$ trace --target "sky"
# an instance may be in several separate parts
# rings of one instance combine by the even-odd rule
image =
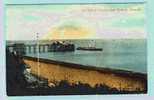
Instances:
[[[145,21],[145,8],[144,10],[145,5],[143,4],[89,4],[85,5],[73,4],[74,5],[66,4],[59,4],[55,5],[51,4],[52,5],[7,5],[6,8],[6,36],[7,40],[36,40],[37,36],[37,33],[39,33],[39,39],[47,40],[58,39],[141,39],[146,38]]]

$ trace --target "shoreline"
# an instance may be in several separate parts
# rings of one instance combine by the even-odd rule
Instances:
[[[118,75],[133,77],[147,79],[147,74],[145,73],[143,73],[132,71],[123,70],[119,69],[115,69],[104,67],[98,67],[86,65],[78,64],[67,62],[53,60],[49,59],[39,58],[39,62],[50,63],[48,64],[62,65],[62,66],[71,68],[80,69],[91,70],[100,72],[105,73],[112,73]],[[38,61],[38,58],[35,57],[25,56],[22,58],[35,61]],[[74,67],[75,66],[77,67]]]
[[[111,88],[115,88],[120,91],[137,91],[143,93],[143,92],[146,93],[147,91],[147,75],[145,74],[132,72],[128,71],[116,70],[105,68],[101,68],[89,66],[87,66],[76,64],[69,63],[56,61],[45,59],[40,58],[39,60],[40,64],[39,65],[40,73],[38,73],[38,67],[36,66],[37,60],[37,58],[33,57],[24,56],[23,58],[25,63],[30,67],[32,73],[40,77],[46,78],[48,80],[48,84],[56,82],[59,82],[63,80],[67,80],[69,84],[78,84],[78,82],[80,82],[84,84],[88,84],[92,87],[94,87],[99,84],[103,84],[106,85]]]

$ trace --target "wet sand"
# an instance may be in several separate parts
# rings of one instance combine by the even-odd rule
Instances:
[[[52,61],[43,59],[40,59],[39,66],[38,68],[38,63],[36,58],[28,57],[24,57],[24,62],[30,67],[31,71],[32,74],[48,79],[48,84],[51,84],[55,82],[59,82],[62,80],[66,80],[71,84],[77,84],[80,82],[84,84],[88,84],[92,87],[94,87],[99,84],[106,85],[110,87],[111,88],[115,88],[120,91],[138,91],[145,92],[147,89],[147,82],[146,75],[137,73],[132,73],[125,71],[108,70],[90,67],[91,66],[83,67],[82,66],[75,64],[70,64],[54,61],[56,62]]]

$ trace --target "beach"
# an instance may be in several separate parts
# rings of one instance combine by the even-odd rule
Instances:
[[[137,91],[144,92],[147,90],[146,85],[147,85],[146,80],[147,82],[146,75],[137,73],[121,71],[111,70],[104,69],[101,70],[96,68],[92,69],[93,67],[92,68],[87,66],[86,68],[80,66],[75,64],[62,63],[60,62],[58,63],[53,61],[41,59],[40,58],[39,67],[37,66],[38,62],[37,63],[37,58],[27,57],[25,57],[24,60],[25,63],[30,67],[31,71],[31,73],[40,77],[45,78],[48,80],[48,84],[55,84],[61,81],[62,80],[66,80],[70,83],[68,84],[77,84],[80,82],[84,84],[88,84],[92,87],[95,87],[96,85],[100,85],[100,84],[109,86],[110,88],[114,88],[120,91]]]

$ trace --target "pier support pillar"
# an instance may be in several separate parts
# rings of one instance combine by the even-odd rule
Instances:
[[[39,44],[39,50],[38,50],[40,54],[41,50],[41,46]]]
[[[33,53],[36,53],[36,45],[33,45]]]
[[[28,49],[28,53],[31,53],[31,46],[29,44]]]
[[[43,51],[41,52],[45,52],[45,45],[41,46],[43,47]]]

